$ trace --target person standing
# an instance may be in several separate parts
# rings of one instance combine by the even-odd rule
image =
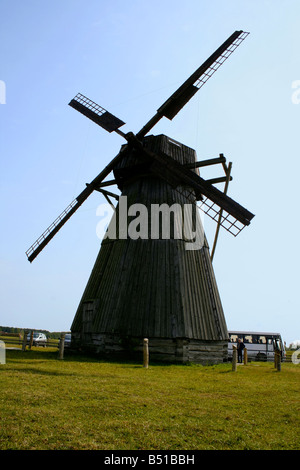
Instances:
[[[241,338],[238,338],[237,346],[238,362],[241,363],[242,363],[243,350],[245,347],[245,346]]]

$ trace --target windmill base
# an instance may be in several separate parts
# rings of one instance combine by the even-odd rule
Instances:
[[[203,341],[194,339],[178,338],[174,339],[162,338],[148,338],[149,342],[149,362],[187,363],[192,362],[206,365],[226,362],[228,357],[228,341]],[[72,335],[72,348],[79,349],[84,352],[92,353],[102,357],[116,359],[123,359],[127,358],[142,361],[143,357],[143,338],[127,337],[118,335],[98,334],[85,334],[85,339],[79,334],[74,332]]]

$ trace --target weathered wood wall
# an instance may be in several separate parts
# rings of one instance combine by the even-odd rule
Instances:
[[[204,341],[178,338],[174,339],[162,338],[149,338],[149,363],[159,362],[184,363],[216,364],[226,361],[228,356],[227,351],[228,343],[225,341]],[[143,356],[143,339],[135,337],[123,337],[118,335],[108,334],[94,334],[86,335],[84,343],[82,340],[82,335],[74,333],[72,336],[72,346],[77,347],[89,352],[95,353],[104,358],[130,358],[142,362]]]

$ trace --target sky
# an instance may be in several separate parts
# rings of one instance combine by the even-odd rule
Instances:
[[[233,165],[228,195],[256,215],[251,224],[235,237],[221,229],[213,264],[229,330],[280,332],[287,344],[300,338],[299,301],[299,207],[300,41],[300,2],[296,0],[153,0],[109,0],[69,0],[45,2],[41,0],[0,0],[0,221],[0,325],[68,332],[101,244],[97,234],[97,208],[106,201],[100,193],[93,193],[34,261],[29,264],[25,251],[117,153],[124,141],[119,135],[107,132],[67,105],[79,91],[124,121],[123,132],[138,132],[168,97],[237,29],[251,34],[172,121],[163,118],[151,132],[157,135],[162,133],[196,150],[198,159],[216,158],[221,152]],[[205,229],[211,248],[216,227],[213,221],[204,217]],[[218,168],[203,170],[202,177],[220,176]]]

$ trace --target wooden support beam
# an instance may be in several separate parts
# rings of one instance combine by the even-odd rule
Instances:
[[[100,188],[95,188],[96,191],[101,192],[105,197],[105,195],[110,196],[117,200],[119,200],[119,196],[111,192],[104,190]]]
[[[208,182],[211,184],[222,183],[222,182],[226,182],[227,178],[228,177],[217,177],[219,178],[214,178],[206,180]],[[231,182],[233,178],[230,175],[230,180]]]
[[[221,224],[222,219],[223,209],[220,209],[217,225],[214,241],[212,250],[211,255],[211,261],[213,260],[214,254],[216,249],[217,241]],[[227,193],[230,179],[230,175],[232,167],[232,162],[229,162],[228,168],[226,170],[226,181],[224,191],[225,196]]]
[[[116,210],[116,209],[114,205],[107,194],[106,193],[105,191],[101,191],[103,194],[105,198],[109,204],[114,210],[115,212]]]
[[[183,165],[185,168],[192,169],[207,166],[218,164],[222,163],[222,164],[226,162],[226,159],[223,154],[220,154],[220,156],[216,158],[203,160],[198,162]]]
[[[100,188],[104,187],[117,184],[117,182],[114,178],[113,180],[110,180],[99,184],[99,187],[102,187]]]

